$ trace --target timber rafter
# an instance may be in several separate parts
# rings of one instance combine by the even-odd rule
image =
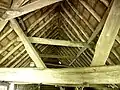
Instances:
[[[105,65],[107,60],[107,64],[112,64],[114,65],[119,63],[120,57],[119,58],[120,53],[117,49],[120,43],[120,38],[118,32],[120,27],[118,26],[120,14],[119,16],[119,1],[117,0],[112,1],[104,0],[99,0],[95,2],[89,3],[89,0],[86,1],[82,0],[78,0],[78,2],[72,3],[72,0],[68,0],[62,1],[66,3],[59,2],[63,0],[38,0],[29,3],[29,1],[24,2],[24,0],[19,0],[20,3],[17,2],[17,4],[14,2],[16,5],[11,6],[12,10],[7,10],[3,17],[6,21],[0,21],[0,31],[2,34],[0,37],[0,65],[4,64],[5,67],[12,67],[10,68],[0,68],[0,80],[8,81],[12,81],[18,83],[40,83],[54,85],[63,86],[67,86],[71,85],[75,87],[85,84],[89,85],[96,84],[120,84],[120,77],[119,75],[120,71],[120,66],[105,66],[99,67],[101,65]],[[21,67],[28,67],[33,60],[38,68],[18,68]],[[13,32],[17,34],[15,38],[11,40],[9,37]],[[62,69],[49,69],[45,66],[56,67],[62,67]],[[29,75],[33,78],[27,79],[28,78],[22,79],[18,79],[22,76],[26,76],[30,76]],[[105,37],[106,34],[111,44],[107,46],[108,43]],[[102,7],[107,9],[98,9],[97,5],[103,5]],[[4,46],[4,42],[5,38],[9,43]],[[112,57],[108,57],[111,52],[116,58]],[[10,28],[7,30],[5,26],[10,24]],[[108,54],[101,55],[102,51]],[[105,25],[109,22],[112,26]],[[89,68],[75,68],[76,67],[87,67]],[[109,31],[104,27],[108,26]],[[98,67],[89,67],[90,65],[93,66],[98,66]],[[41,8],[45,6],[48,6],[47,8]],[[111,16],[114,13],[116,17]],[[81,4],[78,6],[74,3]],[[73,68],[67,68],[71,66],[71,67],[75,67]],[[94,49],[96,43],[96,49]],[[113,9],[112,7],[117,6]],[[114,28],[115,24],[117,26]],[[51,5],[50,8],[48,5]],[[113,45],[114,40],[115,44]],[[113,60],[117,59],[118,61]],[[41,6],[41,2],[43,3]],[[100,49],[101,51],[99,55]],[[32,7],[35,6],[35,8]],[[18,19],[12,19],[17,18]],[[10,20],[10,22],[7,21]],[[97,41],[98,38],[98,43]],[[92,60],[93,57],[93,62]]]

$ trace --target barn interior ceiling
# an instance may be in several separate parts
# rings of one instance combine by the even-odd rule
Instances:
[[[120,64],[120,33],[119,31],[120,25],[119,26],[120,21],[120,0],[0,0],[0,61],[1,73],[3,70],[2,68],[8,68],[4,71],[8,71],[12,68],[23,68],[36,67],[40,69],[54,68],[59,68],[62,74],[65,68],[65,77],[68,75],[67,70],[69,71],[69,68],[73,68],[73,70],[80,67],[88,68],[86,70],[91,67],[98,66],[103,66],[104,69],[96,70],[99,75],[100,71],[104,72],[108,70],[107,68],[109,65],[109,72],[111,68],[115,68],[114,71],[118,71],[114,73],[119,74],[119,66],[114,66]],[[119,85],[119,81],[115,80],[111,83],[112,81],[108,80],[114,87]],[[104,75],[108,78],[109,75],[114,75],[110,72],[108,76]],[[45,72],[56,73],[48,70]],[[38,71],[34,71],[34,69],[29,69],[32,70],[36,73]],[[13,70],[17,73],[17,69]],[[80,77],[76,72],[76,76]],[[105,84],[101,80],[100,83]],[[23,69],[19,69],[18,71],[20,71]],[[114,78],[109,77],[113,80]],[[74,73],[72,70],[70,72]],[[77,86],[77,81],[76,84]]]

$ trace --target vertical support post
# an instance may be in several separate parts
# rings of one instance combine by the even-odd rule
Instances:
[[[15,86],[14,83],[10,83],[9,88],[9,90],[15,90]]]

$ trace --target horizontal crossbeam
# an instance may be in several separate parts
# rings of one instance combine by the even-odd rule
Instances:
[[[68,41],[64,40],[62,40],[48,39],[44,38],[32,37],[28,37],[29,41],[32,43],[36,43],[43,44],[52,45],[63,46],[76,47],[88,47],[88,45],[84,42]],[[20,41],[19,37],[18,40],[19,41]]]
[[[87,84],[119,84],[120,82],[120,66],[104,66],[100,67],[92,67],[76,68],[70,68],[54,69],[45,69],[43,70],[35,68],[0,68],[0,81],[9,81],[16,82],[33,83],[38,83],[54,85],[70,85]]]

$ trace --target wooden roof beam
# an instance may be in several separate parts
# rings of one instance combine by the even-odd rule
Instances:
[[[115,49],[112,49],[111,51],[120,62],[120,57],[118,53]]]
[[[31,43],[37,43],[42,44],[53,45],[62,46],[75,47],[88,47],[88,45],[84,42],[83,42],[79,41],[81,42],[71,41],[62,40],[52,39],[41,38],[35,37],[27,37]],[[18,41],[22,41],[19,39],[18,37]]]
[[[39,9],[31,13],[27,14],[23,17],[23,21],[26,21],[27,20],[32,16],[39,12]]]
[[[72,24],[69,18],[68,19],[66,15],[61,12],[60,13],[62,17],[63,15],[63,17],[67,23],[71,26],[76,34],[80,39],[81,41],[85,42],[84,38],[81,36],[79,32],[73,24],[73,22]],[[78,38],[78,40],[79,40],[79,39]]]
[[[55,3],[58,2],[63,1],[61,0],[39,0],[35,1],[31,3],[21,7],[14,9],[10,11],[6,11],[6,12],[3,16],[4,19],[5,17],[5,20],[9,20],[23,15],[36,10],[44,7]]]
[[[68,68],[70,66],[59,64],[55,64],[49,63],[45,63],[46,65],[55,67]]]
[[[63,10],[71,20],[79,29],[83,35],[84,35],[86,39],[89,39],[89,36],[86,32],[85,33],[83,28],[76,20],[68,11],[63,5],[62,3],[61,6]],[[82,36],[81,34],[81,38],[85,39],[82,37]],[[63,17],[65,18],[64,15]],[[66,19],[67,21],[67,16]],[[69,19],[68,18],[68,20],[69,20]],[[79,37],[80,37],[80,36],[79,35]]]
[[[94,29],[92,26],[91,24],[90,26],[90,24],[84,16],[80,13],[78,11],[69,1],[70,0],[66,0],[68,4],[71,8],[77,15],[80,19],[84,21],[86,25],[90,28],[93,33]]]
[[[101,17],[95,12],[91,6],[87,4],[84,0],[79,0],[79,1],[91,14],[95,17],[98,22],[102,21],[101,20]]]
[[[33,36],[37,33],[49,23],[58,15],[58,13],[54,13],[56,14],[52,15],[52,17],[51,17],[43,24],[39,27],[33,32],[32,32],[31,36]]]
[[[16,67],[21,61],[25,59],[28,55],[26,52],[25,54],[21,56],[22,57],[15,62],[15,63],[10,66],[12,68]],[[8,65],[9,65],[9,64],[8,63]]]
[[[12,7],[11,5],[12,9],[17,8],[23,6],[23,4],[29,2],[29,0],[14,0],[12,3]]]
[[[31,43],[26,36],[22,30],[18,23],[15,19],[11,19],[13,20],[10,20],[11,24],[11,26],[20,38],[22,41],[22,42],[24,45],[27,52],[31,58],[35,63],[38,68],[42,69],[46,68],[45,64],[44,64],[39,55],[34,48]]]
[[[23,66],[20,67],[29,67],[30,65],[31,60],[30,62],[30,60],[28,61],[21,65]]]
[[[110,85],[106,85],[94,84],[85,84],[87,85],[80,84],[76,85],[78,84],[75,85],[71,84],[72,85],[68,84],[70,85],[60,84],[62,85],[58,84],[60,85],[54,85],[57,87],[80,87],[78,88],[83,87],[92,87],[93,89],[93,87],[97,89],[98,89],[102,90],[100,89],[105,90],[113,90],[113,89]],[[18,82],[12,82],[12,83],[20,85],[25,84],[29,84],[31,83]],[[114,87],[115,90],[119,90],[119,88],[118,87]]]
[[[0,33],[2,31],[8,22],[9,21],[0,21]]]
[[[109,4],[108,0],[100,0],[104,5],[108,7],[109,5]]]
[[[51,58],[73,58],[73,56],[64,56],[52,55],[48,55],[40,54],[39,53],[40,57],[44,57],[48,58],[46,57]],[[5,66],[9,66],[10,64],[16,60],[16,58],[18,58],[23,52],[24,54],[25,49],[23,49],[19,54],[15,56],[12,60],[5,65]],[[1,53],[7,49],[9,46],[10,48],[10,44],[11,46],[15,41],[18,41],[16,39],[10,42],[11,43],[9,44],[1,50],[0,49],[0,53]],[[24,59],[22,58],[21,58],[15,62],[11,67],[13,67],[21,61]],[[39,37],[45,33],[48,29],[47,29],[39,35]],[[26,52],[22,57],[26,56],[27,54]],[[50,25],[49,29],[51,27]],[[37,46],[36,43],[35,46]]]
[[[13,57],[6,65],[5,63],[6,68],[8,66],[20,56],[25,52],[25,49],[20,52],[15,56],[14,55],[14,59]]]
[[[11,55],[19,48],[22,46],[22,43],[19,43],[18,46],[17,46],[12,50],[5,56],[1,59],[0,63],[2,63],[4,61]],[[15,8],[19,7],[22,2],[25,2],[22,0],[17,0],[17,2],[13,2],[12,6],[11,7],[11,8]],[[1,40],[5,37],[14,30],[11,28],[1,37],[0,36],[0,40]],[[2,52],[3,51],[8,48],[11,44],[12,44],[17,40],[13,39],[15,40],[11,41],[11,43],[10,43],[5,47],[1,50],[1,54]],[[9,62],[9,63],[14,60],[15,60],[15,57]],[[3,21],[1,22],[6,22],[6,25],[8,21]],[[6,64],[5,66],[7,66]],[[8,64],[8,63],[7,62],[7,64]]]
[[[24,44],[20,43],[16,46],[16,47],[12,49],[9,53],[0,60],[0,65],[2,63],[7,59],[17,50]]]
[[[66,26],[65,22],[62,22],[63,26],[61,26],[61,28],[63,31],[68,37],[71,41],[77,40],[78,41],[79,41],[78,38],[74,37],[76,36],[70,31],[72,30],[68,30],[70,29]]]
[[[56,4],[54,5],[46,12],[37,20],[32,24],[30,26],[27,30],[27,32],[29,32],[40,22],[48,15],[60,4]]]
[[[116,40],[120,45],[120,38],[117,34],[116,39]]]
[[[49,32],[44,36],[44,38],[47,38],[49,36],[50,38],[54,38],[55,36],[58,36],[58,31],[54,29],[58,26],[54,26],[54,28],[52,28],[53,30],[49,30],[49,29],[51,29],[51,28],[53,25],[48,26],[45,30],[43,30],[43,32],[41,32],[38,37],[40,38],[42,35],[44,35],[45,32],[47,32],[49,30]],[[43,46],[37,43],[35,45],[36,48],[40,49],[40,47]],[[55,30],[55,31],[54,30]],[[52,33],[53,32],[53,33]],[[54,36],[54,37],[53,36]],[[48,46],[48,45],[47,45]],[[41,51],[42,52],[42,51]]]
[[[23,49],[19,54],[16,55],[13,59],[9,61],[5,66],[8,67],[12,62],[14,62],[15,60],[17,60],[14,64],[11,65],[11,67],[14,67],[16,64],[18,64],[20,61],[22,62],[24,60],[23,57],[27,55],[27,53],[25,53],[25,49]],[[57,58],[58,59],[60,58],[60,59],[65,59],[67,58],[70,59],[70,58],[74,58],[75,56],[65,56],[65,55],[50,55],[50,54],[39,54],[40,55],[40,57],[43,57],[43,58]],[[18,57],[20,57],[20,55],[22,55],[24,52],[25,54],[20,58],[20,60],[17,60]],[[21,58],[22,58],[22,59]]]
[[[44,54],[40,54],[41,57],[48,58],[72,58],[76,56],[71,56],[59,55],[54,55]]]
[[[95,30],[92,34],[87,42],[88,44],[92,42],[93,39],[94,41],[94,39],[98,34],[100,32],[104,25],[110,10],[112,5],[113,0],[112,1],[110,4],[103,17],[101,20],[101,21],[95,29]],[[85,47],[83,47],[78,53],[76,58],[74,59],[73,60],[69,65],[72,65],[76,60],[87,48]],[[109,58],[109,60],[110,60],[110,59]]]
[[[16,68],[20,68],[18,67],[24,66],[22,65],[26,62],[30,62],[31,60],[32,59],[28,56],[27,56],[21,61],[19,61],[21,62],[14,67]]]
[[[118,32],[120,27],[120,11],[119,13],[120,9],[120,0],[114,0],[113,4],[107,19],[102,31],[96,46],[95,51],[94,57],[92,61],[91,66],[98,65],[105,65],[105,63],[108,57],[110,52],[113,45]]]
[[[97,62],[93,64],[93,63],[91,63],[91,66],[93,66],[93,65],[96,66],[96,65],[99,66],[99,65],[102,65],[99,62],[98,63]],[[106,62],[108,60],[109,63],[109,59],[108,58],[106,58]],[[95,57],[96,51],[96,50],[94,55]],[[101,34],[99,38],[101,37]],[[110,53],[110,50],[109,53]],[[104,63],[105,66],[105,63]],[[117,35],[117,33],[116,34]],[[114,38],[114,39],[116,39]],[[113,50],[112,51],[113,52]],[[93,58],[94,59],[94,57]],[[94,62],[92,61],[92,62]],[[111,1],[112,2],[112,1]],[[109,16],[108,17],[109,17]],[[108,21],[109,22],[109,21]],[[106,24],[106,23],[105,24]],[[109,25],[109,24],[108,24]],[[104,28],[103,28],[104,29]],[[106,28],[107,29],[107,28]],[[109,29],[108,30],[109,30]],[[99,40],[98,40],[99,41]],[[109,43],[108,43],[109,44]],[[107,45],[106,45],[107,46]],[[112,47],[111,48],[112,48]],[[104,51],[104,50],[103,50]],[[104,54],[104,53],[103,53]],[[116,54],[115,55],[116,55]]]
[[[18,40],[16,39],[14,39],[11,41],[5,46],[1,49],[0,50],[0,54],[3,52],[13,44]]]
[[[17,82],[34,83],[38,83],[54,85],[72,85],[91,84],[119,84],[120,82],[120,67],[119,65],[117,66],[108,66],[96,67],[92,67],[76,68],[70,68],[54,69],[46,69],[42,70],[37,68],[0,68],[0,81],[8,81]]]
[[[5,32],[7,33],[5,33],[0,36],[0,41],[10,34],[13,30],[11,27],[10,29]]]

